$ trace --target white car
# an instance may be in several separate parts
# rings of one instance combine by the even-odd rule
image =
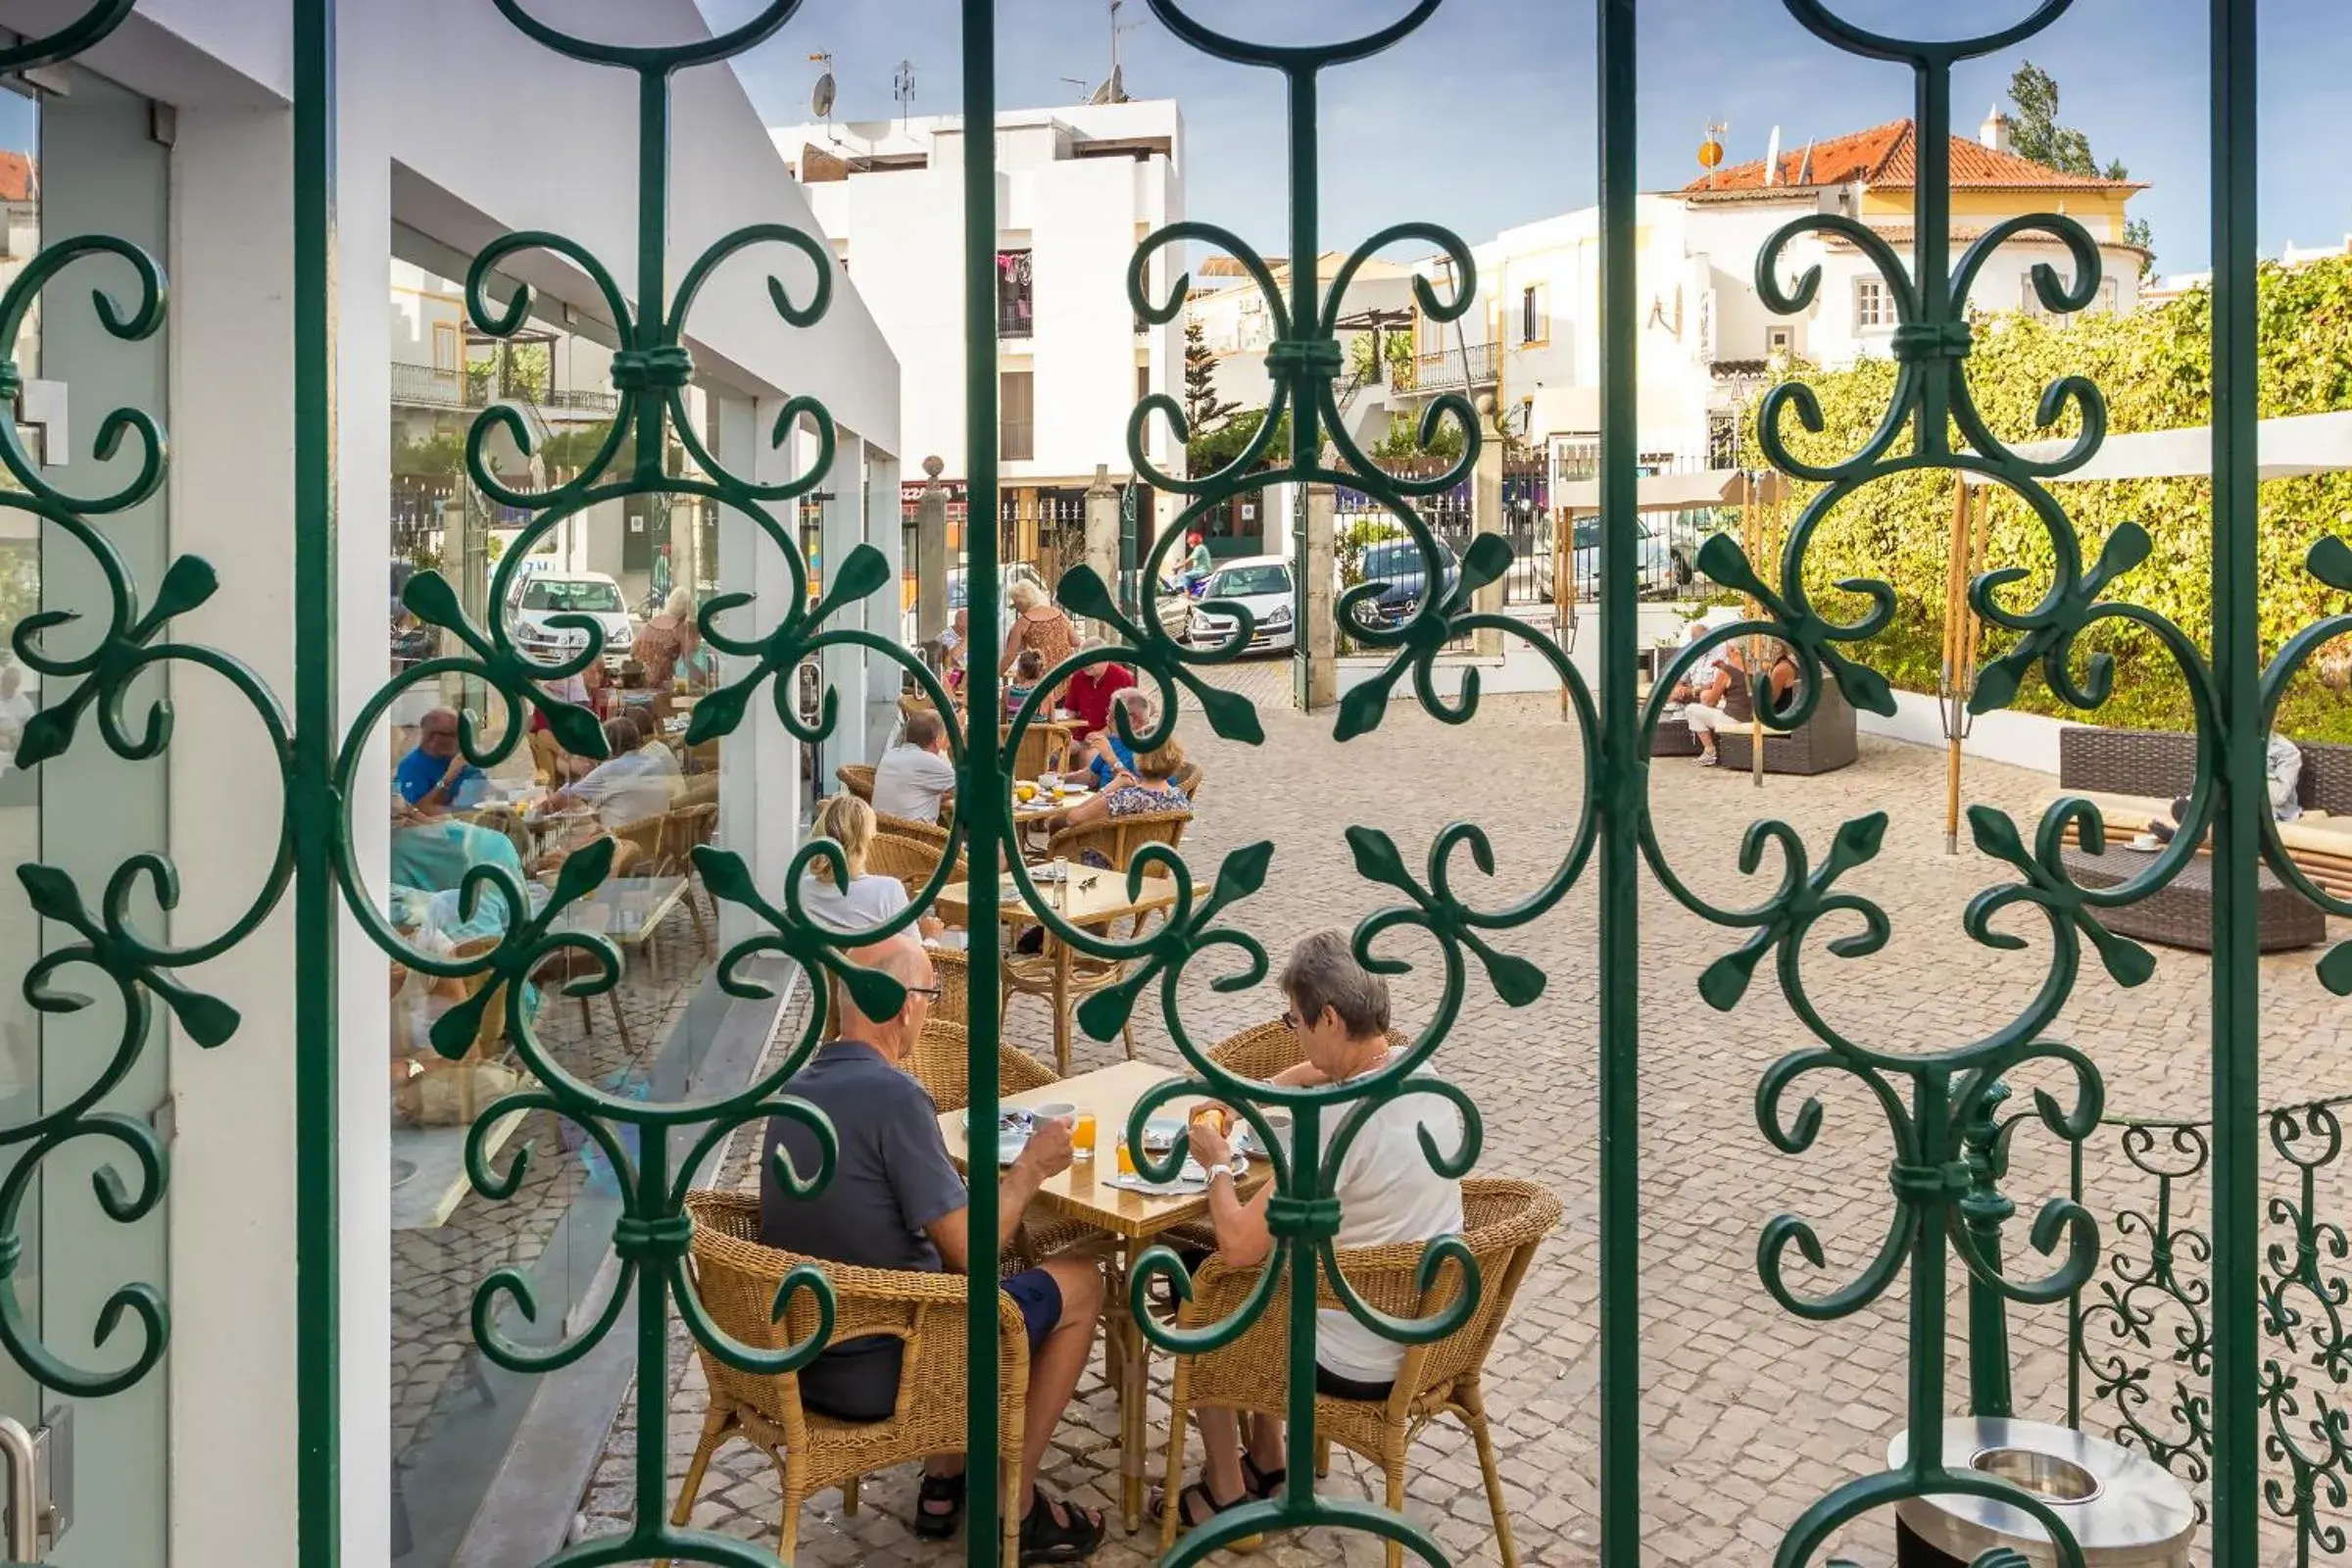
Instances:
[[[638,631],[616,580],[606,574],[595,572],[561,572],[541,570],[524,575],[516,587],[511,623],[515,644],[524,655],[539,662],[551,662],[577,646],[577,631],[549,624],[557,614],[586,614],[601,626],[604,636],[604,662],[614,669],[629,656]]]
[[[1226,563],[1212,576],[1188,616],[1184,639],[1195,646],[1219,645],[1232,635],[1236,617],[1214,606],[1219,600],[1248,609],[1254,624],[1246,652],[1288,652],[1296,646],[1294,608],[1296,588],[1290,564],[1280,557],[1260,556]]]

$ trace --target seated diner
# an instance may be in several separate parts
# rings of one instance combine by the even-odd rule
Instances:
[[[824,858],[813,859],[799,881],[799,906],[812,919],[834,931],[857,932],[877,929],[904,911],[909,903],[903,884],[897,878],[867,871],[867,861],[878,828],[875,809],[854,795],[838,794],[825,800],[813,824],[816,836],[834,840],[840,847],[849,871],[847,880],[836,884],[832,865]],[[938,937],[944,929],[943,922],[926,912],[916,923],[922,937]]]
[[[1332,1182],[1340,1217],[1334,1245],[1340,1250],[1431,1241],[1463,1230],[1460,1184],[1434,1171],[1420,1145],[1424,1135],[1443,1152],[1460,1148],[1461,1120],[1451,1103],[1436,1095],[1407,1092],[1380,1103],[1350,1106],[1337,1115],[1363,1120]],[[1297,943],[1278,980],[1305,1059],[1272,1081],[1294,1087],[1343,1083],[1377,1072],[1392,1060],[1390,1001],[1385,980],[1360,966],[1342,932],[1324,931]],[[1236,1411],[1208,1408],[1197,1412],[1205,1458],[1202,1474],[1174,1500],[1181,1527],[1195,1527],[1236,1506],[1276,1494],[1286,1479],[1282,1422],[1253,1414],[1246,1438]],[[1236,1183],[1229,1108],[1210,1102],[1193,1107],[1189,1132],[1192,1155],[1208,1172],[1210,1215],[1218,1259],[1237,1268],[1261,1265],[1272,1250],[1266,1208],[1275,1184],[1264,1183],[1245,1201]],[[1323,1309],[1318,1316],[1316,1389],[1324,1396],[1354,1400],[1386,1399],[1403,1363],[1405,1347],[1372,1333],[1343,1309]]]
[[[793,1094],[824,1113],[839,1138],[832,1179],[811,1198],[794,1198],[783,1188],[773,1159],[761,1159],[760,1239],[768,1247],[858,1267],[933,1273],[967,1270],[971,1254],[968,1190],[947,1152],[931,1096],[900,1065],[912,1050],[940,987],[933,961],[910,936],[901,933],[848,956],[895,977],[908,989],[897,1015],[877,1021],[846,1005],[835,1012],[835,1033],[793,1079]],[[1105,1528],[1100,1513],[1042,1495],[1036,1474],[1089,1360],[1104,1294],[1102,1275],[1094,1260],[1064,1255],[1012,1275],[999,1285],[1024,1318],[1032,1352],[1023,1430],[1020,1563],[1082,1562],[1101,1545]],[[905,1347],[896,1338],[870,1337],[832,1346],[798,1374],[801,1397],[811,1412],[845,1422],[880,1422],[895,1410]],[[1039,1188],[1072,1163],[1071,1122],[1043,1121],[1000,1179],[999,1247],[1009,1245]],[[952,1538],[960,1524],[965,1498],[962,1457],[955,1454],[929,1460],[918,1493],[913,1532],[928,1541]],[[816,1138],[801,1121],[778,1116],[768,1125],[767,1144],[803,1172],[816,1168]]]

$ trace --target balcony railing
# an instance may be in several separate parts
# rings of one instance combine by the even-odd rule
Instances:
[[[1397,367],[1395,383],[1398,390],[1439,390],[1462,385],[1466,376],[1472,388],[1496,382],[1497,345],[1492,341],[1419,353],[1413,360]]]
[[[394,403],[454,408],[482,407],[486,402],[486,384],[481,377],[470,375],[463,368],[395,363],[391,367],[391,396]]]
[[[493,400],[494,376],[481,368],[467,369],[396,363],[391,366],[391,399],[397,404],[457,409],[480,409]],[[619,399],[615,391],[593,389],[561,389],[534,397],[527,387],[517,387],[503,395],[514,396],[544,410],[611,416],[617,412]]]

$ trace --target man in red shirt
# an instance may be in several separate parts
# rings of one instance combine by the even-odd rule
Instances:
[[[1110,710],[1117,693],[1137,686],[1133,672],[1123,664],[1113,662],[1090,665],[1068,679],[1062,701],[1072,715],[1072,732],[1076,750],[1069,764],[1073,769],[1082,768],[1097,743],[1097,737],[1108,727]]]

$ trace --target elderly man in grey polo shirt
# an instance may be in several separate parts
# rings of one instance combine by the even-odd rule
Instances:
[[[838,1152],[832,1178],[816,1196],[798,1200],[784,1191],[771,1159],[761,1161],[761,1235],[769,1247],[865,1268],[966,1272],[970,1256],[968,1191],[948,1155],[930,1095],[898,1065],[912,1050],[939,988],[935,967],[919,944],[903,934],[853,953],[854,960],[882,969],[907,987],[906,1004],[894,1018],[869,1020],[836,994],[836,1034],[790,1083],[791,1092],[825,1112],[837,1133]],[[1101,1270],[1091,1261],[1057,1257],[1001,1282],[1026,1322],[1032,1354],[1024,1421],[1021,1564],[1084,1561],[1102,1541],[1101,1515],[1040,1494],[1037,1469],[1088,1360],[1104,1295]],[[895,1408],[904,1348],[897,1339],[876,1336],[829,1348],[800,1374],[802,1397],[810,1409],[843,1421],[882,1421]],[[1065,1121],[1043,1122],[1002,1179],[999,1246],[1007,1245],[1041,1184],[1071,1164],[1071,1126]],[[914,1528],[919,1537],[946,1539],[958,1528],[964,1495],[960,1462],[932,1462],[921,1485]],[[818,1154],[814,1137],[798,1121],[776,1118],[769,1123],[768,1148],[781,1148],[798,1170],[813,1169]]]

